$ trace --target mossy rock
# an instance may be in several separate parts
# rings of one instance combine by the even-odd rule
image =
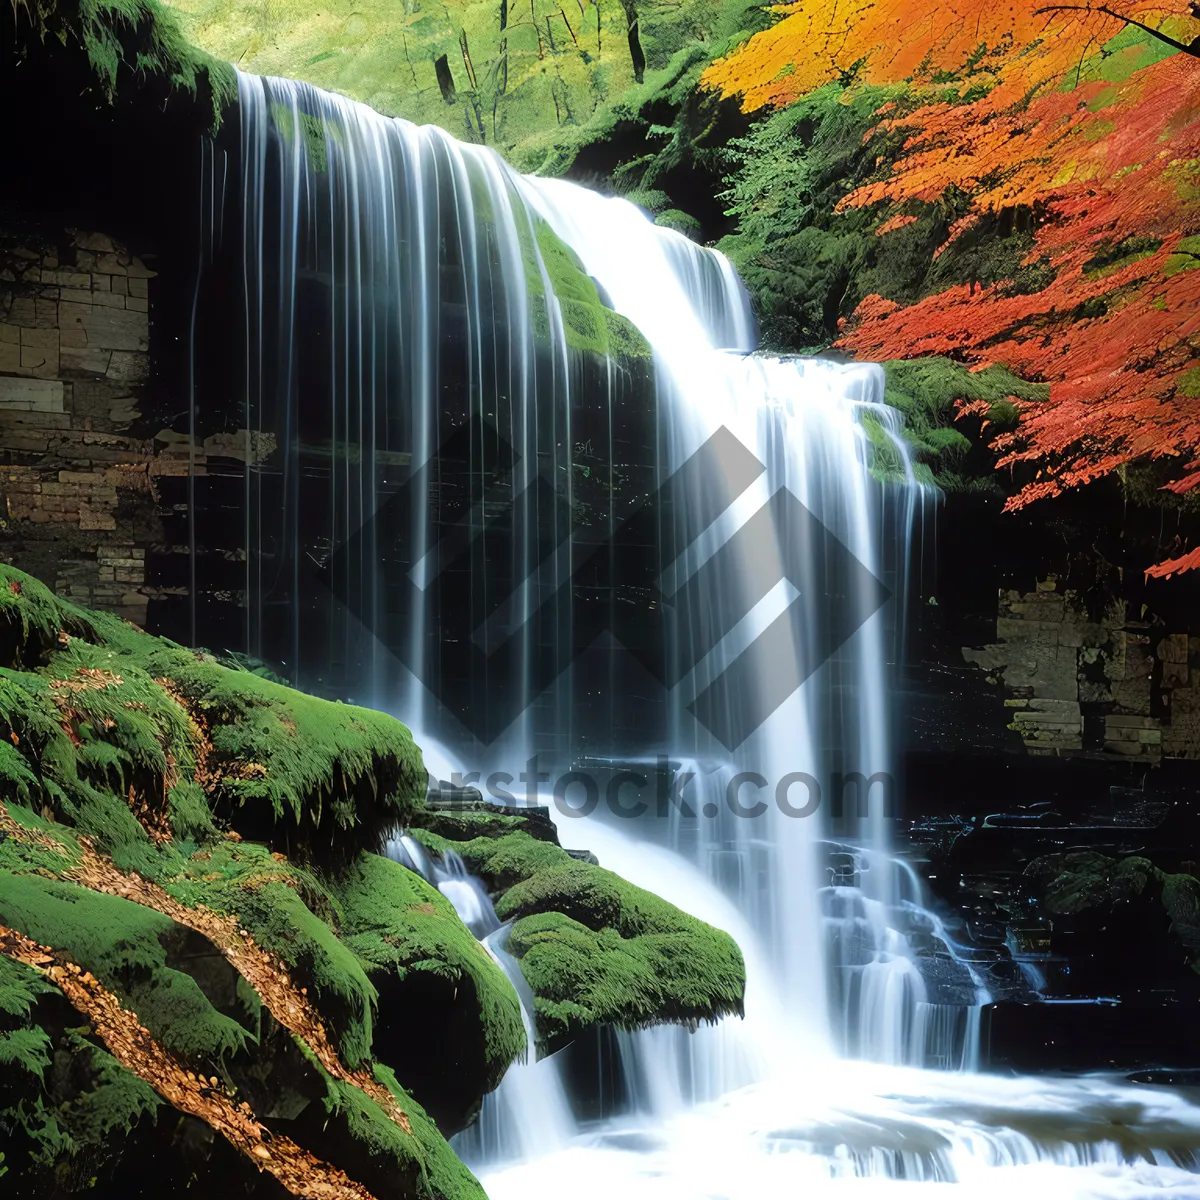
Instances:
[[[1135,854],[1118,860],[1097,851],[1083,850],[1037,857],[1025,868],[1024,879],[1029,894],[1052,916],[1069,917],[1095,915],[1103,919],[1116,905],[1144,902],[1146,914],[1159,904],[1168,919],[1170,933],[1183,950],[1193,970],[1200,973],[1200,879],[1187,872],[1171,873],[1159,868],[1149,859]]]
[[[701,236],[701,225],[697,219],[683,210],[673,208],[669,208],[655,215],[655,225],[674,230],[694,241],[699,241]]]
[[[1016,401],[1044,400],[1049,394],[1048,385],[1027,382],[1000,365],[974,370],[943,356],[884,362],[886,404],[903,416],[902,438],[916,478],[950,493],[1001,494],[994,469],[994,456],[959,427],[957,404],[961,401],[986,406],[986,422],[990,433],[1006,431],[1017,423]],[[875,414],[865,410],[861,420],[872,444],[872,471],[886,481],[902,480],[906,472],[899,448]]]
[[[558,844],[557,832],[546,806],[531,806],[515,810],[477,798],[456,796],[444,801],[434,798],[432,792],[421,809],[420,822],[422,828],[452,841],[465,841],[480,837],[496,838],[511,832],[522,831],[537,840]]]
[[[527,1037],[517,996],[486,950],[463,925],[449,900],[422,878],[394,861],[374,855],[364,855],[332,881],[331,889],[341,911],[340,937],[361,963],[379,996],[374,1027],[374,1048],[382,1061],[402,1063],[404,1084],[419,1095],[441,1130],[449,1135],[466,1127],[477,1115],[482,1094],[496,1087],[510,1064],[527,1050]]]
[[[518,999],[509,981],[435,888],[372,851],[411,814],[425,780],[420,755],[405,727],[387,715],[314,698],[146,633],[114,617],[77,609],[20,571],[0,566],[0,1141],[5,1153],[5,1195],[43,1195],[60,1184],[125,1195],[129,1189],[202,1185],[260,1197],[283,1192],[217,1129],[167,1097],[171,1078],[208,1079],[214,1099],[247,1105],[257,1123],[370,1189],[379,1200],[400,1195],[436,1200],[482,1200],[481,1189],[444,1140],[470,1117],[526,1045]],[[68,968],[136,1023],[172,1066],[152,1076],[96,1023],[96,1013],[61,981]],[[23,938],[49,956],[37,971],[18,956]],[[435,1049],[444,1055],[440,1074],[429,1066]]]
[[[531,214],[532,238],[526,234],[525,213],[520,207],[515,216],[526,266],[526,277],[535,335],[545,341],[550,335],[550,317],[546,303],[547,291],[556,298],[565,344],[573,351],[612,359],[626,367],[649,362],[653,356],[650,345],[634,324],[605,304],[594,280],[589,276],[575,251],[562,241],[543,218]]]
[[[743,1012],[745,973],[741,952],[731,937],[596,864],[580,860],[557,844],[533,837],[519,827],[523,816],[488,814],[497,832],[475,837],[471,821],[464,821],[458,832],[468,834],[466,840],[445,837],[446,815],[417,810],[415,835],[435,855],[453,849],[491,891],[499,918],[513,922],[508,944],[533,992],[539,1054],[553,1053],[593,1026],[605,1024],[628,1030],[666,1023],[696,1024]]]
[[[144,823],[186,838],[205,833],[215,818],[237,833],[295,857],[321,859],[377,848],[423,793],[426,779],[420,754],[408,731],[390,715],[307,696],[248,671],[227,668],[210,656],[149,635],[110,614],[88,613],[56,597],[39,582],[12,567],[0,566],[0,721],[25,765],[7,750],[0,762],[0,774],[18,794],[37,801],[93,836],[116,856],[138,839],[127,803],[115,810],[107,797],[135,795]]]

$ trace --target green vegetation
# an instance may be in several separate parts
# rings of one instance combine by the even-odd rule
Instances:
[[[443,813],[417,802],[424,770],[408,731],[388,716],[303,695],[241,665],[231,666],[60,600],[30,576],[0,565],[0,926],[32,940],[132,1011],[157,1044],[234,1101],[277,1114],[272,1127],[382,1196],[404,1194],[423,1200],[483,1200],[480,1188],[443,1139],[472,1120],[482,1097],[528,1047],[519,1002],[508,979],[438,891],[407,869],[375,853],[385,833],[405,822],[426,822],[419,834],[437,850],[453,845],[499,893],[499,914],[515,921],[511,944],[535,992],[542,1048],[552,1050],[596,1022],[634,1027],[668,1020],[693,1023],[740,1011],[745,977],[732,939],[557,846],[549,821],[481,806]],[[0,1126],[18,1195],[40,1194],[49,1179],[120,1181],[125,1157],[164,1151],[179,1121],[148,1080],[132,1074],[51,979],[0,953]],[[172,1169],[216,1184],[254,1167],[227,1147],[203,1164],[168,1154]],[[227,952],[234,937],[244,938],[272,983]],[[321,1028],[280,1025],[282,1004],[294,1018],[300,996]],[[394,1120],[381,1087],[391,1094],[411,1125],[411,1133]]]
[[[190,1062],[218,1062],[246,1048],[246,1033],[237,1022],[215,1010],[192,976],[168,965],[166,945],[175,929],[171,919],[132,901],[100,893],[72,883],[14,871],[0,874],[0,925],[20,931],[36,941],[62,951],[78,964],[86,964],[99,981],[139,1015],[139,1019],[161,1044]]]
[[[175,12],[156,0],[15,0],[12,15],[16,24],[18,53],[23,40],[30,35],[40,43],[52,39],[85,54],[100,94],[109,102],[134,92],[151,80],[160,83],[169,94],[180,94],[211,108],[211,128],[219,127],[224,110],[237,94],[233,67],[191,44],[182,32]]]
[[[823,349],[838,336],[838,320],[850,314],[862,296],[874,290],[894,298],[918,292],[923,264],[914,252],[915,241],[937,234],[929,218],[919,230],[910,225],[883,239],[873,236],[878,214],[860,208],[837,213],[837,202],[872,175],[889,139],[873,131],[878,107],[890,97],[882,89],[853,92],[833,84],[757,122],[745,137],[734,139],[728,146],[725,203],[737,229],[719,245],[738,269],[755,299],[765,348],[801,353]]]
[[[514,923],[508,944],[534,994],[539,1051],[550,1054],[594,1024],[611,1024],[627,1030],[670,1021],[691,1024],[742,1011],[745,979],[741,954],[731,937],[600,867],[575,858],[555,843],[532,836],[520,826],[526,817],[491,816],[488,835],[477,836],[480,814],[432,814],[429,822],[442,832],[420,827],[413,832],[434,853],[456,850],[472,872],[484,880],[495,898],[497,916]],[[509,831],[496,833],[506,823]]]
[[[324,1114],[312,1138],[314,1152],[332,1161],[348,1157],[357,1164],[353,1177],[378,1196],[430,1196],[445,1200],[486,1200],[482,1187],[451,1149],[431,1119],[397,1082],[393,1071],[381,1064],[374,1065],[374,1079],[401,1104],[412,1127],[412,1135],[405,1132],[389,1117],[379,1103],[363,1091],[331,1076],[311,1054],[305,1054],[306,1065],[319,1080]]]
[[[591,140],[674,81],[691,60],[707,62],[764,21],[753,5],[712,0],[686,0],[672,6],[639,4],[637,0],[533,0],[527,7],[503,0],[449,0],[438,6],[368,0],[343,8],[303,0],[269,3],[265,0],[171,0],[186,33],[198,46],[249,71],[298,78],[357,99],[386,114],[443,126],[455,136],[496,146],[523,169],[551,171],[578,145]]]
[[[1091,911],[1110,912],[1115,905],[1140,901],[1150,905],[1159,904],[1167,916],[1171,933],[1184,951],[1193,970],[1200,973],[1200,879],[1188,872],[1169,873],[1140,855],[1116,859],[1095,851],[1075,851],[1062,854],[1045,855],[1033,860],[1024,871],[1028,886],[1050,915],[1075,915]]]
[[[401,984],[411,975],[429,975],[445,982],[452,993],[469,989],[476,997],[484,1035],[484,1077],[487,1091],[497,1086],[509,1064],[526,1051],[526,1035],[516,995],[500,975],[491,956],[459,920],[451,903],[435,888],[406,868],[376,855],[364,855],[333,881],[333,893],[341,911],[341,938],[385,996],[379,1011],[388,1012],[386,977]]]
[[[903,437],[917,478],[948,492],[972,491],[1001,493],[987,462],[972,471],[970,462],[980,443],[961,431],[964,426],[977,434],[982,419],[994,432],[1012,427],[1017,420],[1013,399],[1045,399],[1048,386],[1028,383],[998,365],[974,372],[944,357],[885,362],[885,402],[904,417]],[[883,479],[901,477],[903,465],[896,443],[874,414],[862,417],[873,445],[873,471]],[[984,417],[973,416],[956,425],[956,407],[959,401],[987,406]]]
[[[0,667],[0,722],[7,722],[25,766],[7,751],[0,762],[19,792],[34,790],[43,803],[97,839],[123,865],[134,867],[149,843],[124,799],[131,795],[147,809],[147,820],[179,822],[178,834],[205,832],[206,823],[195,786],[200,785],[211,809],[243,837],[256,838],[294,857],[320,859],[378,846],[389,830],[405,820],[425,781],[420,755],[407,730],[386,714],[308,697],[248,671],[227,669],[210,656],[146,634],[108,614],[85,614],[18,570],[0,566],[0,645],[17,671]]]
[[[154,1125],[161,1102],[154,1090],[77,1031],[64,1031],[55,1044],[41,1028],[19,1030],[0,1036],[0,1065],[5,1069],[0,1084],[0,1130],[8,1131],[17,1123],[30,1135],[24,1148],[35,1168],[54,1169],[63,1178],[63,1166],[80,1160],[96,1162],[99,1149],[128,1136],[138,1125]],[[5,1053],[22,1040],[36,1043],[36,1053],[24,1056]],[[17,965],[5,960],[0,961],[0,974]]]
[[[419,1198],[480,1197],[477,1185],[405,1086],[411,1085],[461,1122],[526,1046],[519,1005],[508,980],[437,892],[404,869],[372,853],[386,833],[409,817],[424,778],[420,755],[404,726],[383,714],[320,700],[143,632],[117,618],[78,609],[14,568],[0,566],[0,821],[0,926],[17,931],[93,976],[179,1062],[245,1102],[292,1109],[295,1139],[359,1178],[387,1141],[395,1169]],[[36,1194],[47,1178],[120,1177],[122,1155],[153,1147],[161,1106],[152,1085],[120,1065],[51,981],[0,953],[0,1125],[17,1194]],[[276,1024],[280,992],[258,992],[219,949],[229,929],[244,930],[252,945],[286,969],[278,987],[304,989],[347,1072],[362,1069],[384,1079],[414,1126],[408,1134],[345,1074],[319,1088],[306,1046]],[[453,1106],[405,1055],[417,1018],[423,1039],[459,1048]],[[310,1110],[322,1097],[347,1137],[325,1142]],[[230,1150],[213,1170],[254,1169]],[[439,981],[448,1005],[428,1007],[430,979]],[[381,1046],[391,1052],[394,1073],[378,1061]]]
[[[603,304],[595,284],[574,251],[563,242],[543,219],[535,216],[532,220],[533,236],[523,244],[527,281],[532,306],[534,332],[543,339],[549,336],[549,320],[544,298],[548,287],[557,299],[562,322],[563,335],[567,345],[581,352],[610,356],[617,360],[648,359],[651,353],[648,343],[632,323]],[[518,230],[524,224],[518,216]]]

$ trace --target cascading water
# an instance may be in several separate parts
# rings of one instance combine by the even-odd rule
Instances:
[[[605,865],[734,934],[744,949],[749,980],[746,1019],[695,1032],[661,1028],[619,1038],[634,1111],[590,1132],[577,1129],[555,1060],[514,1067],[461,1145],[495,1200],[530,1195],[729,1197],[813,1195],[853,1180],[886,1190],[900,1180],[1006,1197],[1018,1182],[1083,1197],[1187,1186],[1200,1121],[1178,1096],[1095,1079],[1044,1084],[915,1067],[977,1067],[979,1013],[988,996],[966,948],[923,906],[917,877],[890,851],[890,662],[895,662],[911,537],[928,494],[915,479],[877,367],[756,357],[747,300],[727,260],[651,223],[635,207],[564,183],[518,177],[493,154],[294,82],[240,77],[250,441],[278,446],[279,473],[248,472],[248,646],[281,645],[276,611],[289,614],[287,653],[301,677],[352,679],[357,698],[392,709],[465,766],[538,762],[528,775],[573,769],[581,749],[631,767],[668,764],[679,799],[637,821],[569,822],[563,840],[595,850]],[[651,610],[667,688],[659,734],[628,746],[596,732],[637,727],[646,708],[580,658],[580,597],[621,629],[621,606]],[[657,523],[657,575],[640,592],[605,574],[611,534],[650,492],[669,497]],[[437,883],[511,974],[486,894],[452,863],[432,864],[407,847],[408,864]],[[350,610],[301,605],[306,573],[316,572]],[[307,630],[324,619],[327,661],[314,662]],[[654,352],[652,369],[629,352],[639,330]],[[451,636],[442,617],[455,605],[465,624]],[[884,462],[895,477],[885,487],[871,470]],[[578,262],[610,311],[588,294]]]
[[[403,834],[390,842],[387,855],[427,879],[453,904],[459,916],[510,979],[520,999],[528,1046],[525,1058],[511,1066],[497,1091],[484,1097],[478,1121],[451,1141],[459,1155],[470,1165],[490,1165],[530,1159],[562,1148],[575,1132],[558,1060],[536,1063],[532,992],[506,948],[509,926],[500,922],[483,883],[469,873],[459,856],[449,851],[434,862],[418,841]]]

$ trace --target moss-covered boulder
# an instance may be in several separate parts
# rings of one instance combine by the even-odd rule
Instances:
[[[110,845],[120,864],[136,867],[147,843],[175,839],[194,841],[215,832],[214,819],[244,838],[264,841],[275,851],[306,859],[325,860],[382,844],[385,834],[405,819],[426,785],[420,754],[407,730],[387,714],[312,698],[247,671],[227,668],[210,656],[146,634],[111,614],[85,612],[56,598],[43,585],[13,568],[0,567],[0,692],[0,716],[13,736],[0,761],[0,775],[18,795],[38,794],[59,816]]]
[[[534,332],[541,338],[547,337],[550,329],[550,317],[545,301],[546,293],[552,292],[557,301],[563,339],[572,350],[613,359],[624,364],[649,361],[652,355],[649,343],[633,323],[610,308],[602,298],[595,282],[587,273],[577,254],[559,238],[543,218],[535,216],[531,218],[532,237],[526,237],[522,222],[518,219],[518,231],[522,238]]]
[[[331,890],[341,912],[340,937],[362,965],[378,995],[373,1052],[383,1062],[401,1064],[405,1085],[420,1096],[441,1130],[450,1134],[463,1128],[477,1116],[482,1095],[496,1087],[510,1063],[527,1049],[525,1028],[511,988],[497,988],[495,963],[458,917],[450,901],[418,875],[392,860],[365,853],[331,882]]]
[[[60,600],[28,575],[0,566],[0,1128],[5,1195],[35,1196],[92,1185],[113,1196],[150,1185],[161,1192],[198,1183],[261,1195],[475,1197],[483,1194],[443,1138],[466,1121],[526,1044],[519,1003],[510,983],[434,887],[376,853],[386,833],[410,819],[425,781],[420,754],[404,726],[384,714],[319,700]],[[445,1071],[429,1068],[435,1052],[444,1052]]]
[[[500,919],[513,922],[508,944],[534,994],[539,1054],[553,1053],[590,1027],[605,1024],[631,1030],[668,1022],[693,1024],[743,1012],[745,976],[741,952],[730,936],[595,864],[568,851],[545,836],[545,824],[530,813],[506,813],[496,806],[476,804],[456,813],[440,808],[416,809],[413,834],[435,855],[452,849],[490,889]]]
[[[1190,871],[1168,872],[1140,854],[1118,859],[1093,850],[1076,850],[1041,856],[1031,861],[1023,874],[1027,894],[1050,917],[1062,923],[1094,924],[1108,953],[1119,961],[1129,962],[1128,948],[1121,945],[1122,939],[1137,943],[1141,952],[1151,948],[1159,958],[1169,957],[1200,974],[1200,880]],[[1114,914],[1125,914],[1127,922],[1113,921]]]

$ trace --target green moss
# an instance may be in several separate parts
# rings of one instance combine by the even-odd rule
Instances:
[[[701,226],[697,219],[684,211],[674,208],[670,208],[657,214],[655,218],[655,224],[678,232],[693,240],[700,240]]]
[[[559,846],[518,831],[458,842],[422,829],[414,833],[435,854],[453,848],[496,896],[496,912],[501,919],[515,921],[508,943],[534,993],[539,1050],[551,1053],[591,1025],[603,1023],[631,1029],[666,1022],[693,1023],[741,1012],[745,978],[741,954],[732,938],[601,867],[575,859]]]
[[[327,138],[333,133],[321,119],[303,111],[294,114],[292,110],[280,103],[271,106],[272,122],[285,140],[291,143],[298,123],[300,136],[310,169],[319,174],[328,172]]]
[[[449,849],[459,853],[468,869],[483,880],[493,894],[502,893],[518,882],[529,878],[537,871],[560,865],[567,856],[560,847],[519,832],[506,833],[498,837],[478,837],[464,841],[444,836],[419,827],[412,831],[414,836],[437,855]],[[416,820],[423,821],[423,815],[419,810],[415,815]]]
[[[456,847],[497,892],[500,916],[515,921],[511,942],[534,988],[542,1049],[552,1049],[595,1022],[632,1027],[668,1020],[690,1023],[740,1011],[744,982],[740,954],[728,936],[559,848],[545,819],[478,806],[463,812],[417,811],[413,796],[424,776],[408,731],[387,716],[319,700],[59,600],[22,573],[0,566],[0,688],[0,764],[5,812],[20,832],[0,838],[0,924],[16,929],[89,971],[168,1049],[263,1113],[282,1102],[299,1143],[382,1195],[400,1189],[422,1200],[482,1200],[479,1185],[455,1157],[428,1113],[459,1128],[527,1045],[519,1003],[509,981],[438,891],[404,868],[369,851],[395,823],[424,816],[433,827],[420,834],[434,848]],[[157,1104],[150,1081],[137,1080],[94,1046],[71,1040],[80,1021],[63,995],[33,972],[0,957],[0,1125],[23,1149],[20,1184],[63,1172],[74,1181],[144,1142]],[[123,870],[135,870],[184,905],[231,917],[307,991],[347,1068],[369,1070],[398,1097],[414,1128],[406,1134],[364,1090],[324,1072],[309,1051],[264,1014],[264,1000],[205,937],[146,906],[87,887],[85,836]],[[456,1047],[454,1071],[422,1076],[405,1058],[416,1037]],[[576,271],[573,296],[588,297]]]
[[[0,579],[0,662],[9,667],[37,667],[58,643],[60,631],[77,636],[88,636],[92,630],[82,613],[68,608],[41,582],[21,572],[9,571]]]
[[[409,732],[389,716],[310,698],[254,671],[154,638],[110,615],[85,613],[10,567],[0,567],[0,773],[5,814],[24,832],[0,838],[0,920],[91,972],[171,1052],[253,1104],[303,1106],[322,1075],[263,1012],[264,1000],[205,937],[148,907],[86,886],[84,836],[120,868],[137,872],[189,907],[231,917],[307,991],[347,1068],[371,1070],[402,1099],[415,1131],[406,1135],[359,1087],[324,1078],[328,1113],[294,1127],[304,1146],[389,1195],[398,1187],[423,1200],[479,1200],[483,1194],[425,1113],[377,1057],[384,1046],[403,1056],[416,1020],[427,1035],[461,1048],[470,1034],[480,1047],[475,1061],[460,1053],[454,1075],[461,1092],[458,1113],[468,1115],[526,1045],[519,1004],[510,983],[439,893],[397,864],[365,852],[408,815],[425,778]],[[0,1129],[25,1151],[16,1177],[24,1188],[51,1177],[83,1186],[127,1147],[146,1145],[143,1124],[159,1104],[152,1087],[71,1031],[80,1021],[62,994],[34,972],[0,956]],[[381,993],[409,996],[401,1028],[380,1019]],[[428,979],[443,985],[447,1011],[429,1009]]]
[[[631,1029],[665,1022],[691,1023],[741,1011],[744,985],[742,959],[734,946],[702,932],[677,928],[672,932],[624,937],[614,929],[595,930],[555,910],[522,919],[515,924],[508,943],[534,993],[539,1036],[551,1050],[572,1040],[584,1029],[600,1023]]]
[[[1181,373],[1176,380],[1176,392],[1189,398],[1200,398],[1200,368],[1192,368]]]
[[[976,372],[947,358],[933,357],[885,362],[885,402],[904,416],[904,437],[918,477],[949,492],[998,490],[990,455],[980,455],[974,470],[970,461],[975,444],[955,423],[957,401],[981,401],[988,406],[987,420],[992,431],[1014,426],[1017,414],[1013,399],[1038,400],[1048,398],[1049,386],[1027,382],[1001,366],[992,366]],[[885,480],[902,476],[903,462],[894,441],[874,414],[865,413],[862,420],[873,445],[873,471]]]
[[[1175,251],[1169,255],[1163,268],[1163,275],[1171,276],[1200,267],[1200,235],[1182,238],[1177,245]]]
[[[168,801],[170,828],[174,838],[180,842],[196,844],[216,834],[217,830],[208,801],[200,785],[191,780],[177,782],[168,792]]]
[[[1063,854],[1046,855],[1033,860],[1026,869],[1025,876],[1034,895],[1051,915],[1076,915],[1095,911],[1106,912],[1119,903],[1141,900],[1160,904],[1169,919],[1171,932],[1185,951],[1194,971],[1200,972],[1200,881],[1190,873],[1167,873],[1142,856],[1131,856],[1118,860],[1096,851],[1074,851]]]
[[[0,724],[12,735],[29,771],[23,771],[6,751],[0,771],[28,793],[30,771],[39,778],[39,796],[130,866],[147,871],[146,840],[124,801],[131,793],[163,808],[185,837],[205,832],[214,811],[246,837],[265,839],[294,854],[326,855],[376,847],[406,815],[426,784],[420,754],[407,730],[389,715],[306,696],[249,671],[227,669],[211,657],[149,635],[109,614],[88,614],[55,597],[33,579],[9,566],[0,568],[0,708]],[[204,790],[211,815],[206,823],[194,778],[202,760]],[[31,663],[38,672],[11,670]]]
[[[342,913],[341,938],[373,979],[387,975],[402,983],[411,975],[434,975],[449,982],[456,989],[469,986],[477,1008],[477,1022],[482,1026],[486,1063],[482,1072],[488,1091],[498,1084],[508,1066],[526,1051],[526,1037],[519,1002],[511,984],[484,948],[464,926],[449,901],[435,888],[401,865],[375,855],[363,855],[333,882]]]
[[[158,0],[56,0],[52,3],[19,0],[17,5],[35,35],[44,40],[49,37],[80,48],[85,54],[101,91],[110,101],[143,85],[147,78],[161,79],[169,90],[211,103],[211,128],[215,131],[221,123],[223,112],[236,96],[236,78],[232,66],[191,45],[181,32],[176,13]],[[18,13],[18,31],[23,31]]]
[[[487,1200],[482,1189],[468,1169],[458,1159],[420,1105],[399,1085],[393,1072],[384,1065],[375,1065],[374,1078],[397,1099],[413,1130],[409,1134],[384,1112],[377,1102],[362,1091],[330,1076],[313,1056],[301,1045],[306,1061],[323,1083],[325,1118],[316,1147],[334,1161],[346,1162],[355,1178],[380,1195],[396,1193],[424,1200]]]
[[[575,351],[611,357],[618,360],[650,359],[650,345],[632,323],[606,306],[601,299],[595,283],[587,274],[577,254],[558,237],[543,218],[532,216],[533,237],[522,236],[522,245],[535,332],[542,338],[549,337],[549,318],[545,305],[547,286],[557,299],[565,343]],[[517,227],[522,234],[524,223],[518,213]]]
[[[418,1146],[426,1193],[442,1200],[486,1200],[483,1189],[469,1170],[453,1152],[423,1109],[398,1085],[393,1070],[378,1063],[374,1070],[376,1080],[384,1086],[400,1101],[409,1117]]]
[[[557,843],[557,832],[546,810],[540,808],[505,810],[500,806],[483,800],[475,801],[463,800],[447,806],[427,803],[420,810],[421,830],[436,834],[451,841],[469,841],[479,837],[497,838],[512,832],[523,832],[539,840]]]
[[[207,727],[215,763],[224,775],[210,791],[218,811],[228,813],[236,828],[245,820],[250,836],[274,827],[292,851],[305,846],[318,853],[320,840],[339,840],[345,848],[376,846],[424,791],[425,777],[419,753],[407,729],[386,714],[307,696],[246,672],[234,672],[180,650],[163,650],[154,657],[151,667],[163,670]]]
[[[141,1021],[164,1046],[190,1061],[217,1062],[245,1047],[246,1035],[238,1023],[215,1010],[191,976],[168,966],[163,942],[176,930],[173,921],[156,912],[129,901],[59,880],[0,871],[0,923],[68,955],[137,1013]]]

